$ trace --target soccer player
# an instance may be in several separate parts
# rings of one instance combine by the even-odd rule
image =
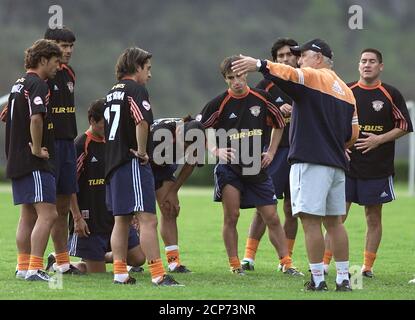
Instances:
[[[49,281],[50,279],[47,273],[43,271],[43,258],[52,226],[57,217],[56,206],[56,189],[52,163],[53,153],[53,127],[48,108],[49,92],[46,80],[55,76],[57,71],[62,53],[59,47],[51,41],[45,40],[38,40],[29,48],[25,52],[25,64],[26,74],[17,80],[13,86],[9,97],[6,124],[6,137],[7,177],[12,179],[13,200],[15,205],[21,205],[21,213],[16,235],[16,241],[18,253],[16,277],[32,281]]]
[[[200,122],[193,119],[189,116],[184,118],[173,118],[159,119],[154,122],[150,130],[152,135],[153,147],[153,157],[151,164],[154,176],[155,182],[156,197],[161,213],[160,233],[165,245],[165,250],[168,263],[168,271],[178,273],[186,273],[191,272],[185,265],[181,264],[179,253],[177,220],[180,210],[178,191],[191,174],[197,164],[196,161],[182,161],[183,165],[177,178],[174,174],[178,167],[176,155],[177,146],[183,139],[183,150],[184,152],[192,141],[185,141],[186,134],[191,130],[197,130],[204,135],[204,129]],[[167,147],[164,153],[170,153],[171,157],[170,161],[157,162],[154,158],[161,154],[156,152],[156,147],[163,141],[154,138],[155,133],[162,129],[166,130],[172,140],[163,142]]]
[[[297,218],[292,216],[291,204],[289,186],[289,176],[290,168],[287,159],[289,148],[289,141],[288,137],[292,106],[292,99],[281,90],[270,80],[263,79],[256,87],[270,93],[273,99],[273,103],[278,107],[284,116],[286,127],[285,125],[284,130],[276,155],[267,170],[272,179],[276,194],[277,199],[284,199],[283,208],[285,216],[284,229],[286,235],[289,255],[292,256],[298,225]],[[249,235],[246,244],[244,258],[241,263],[244,270],[254,270],[254,264],[256,252],[259,245],[260,240],[265,232],[266,225],[257,211],[254,215],[253,220],[249,229]],[[272,58],[274,62],[283,63],[294,67],[298,67],[298,57],[291,52],[290,47],[299,45],[295,40],[287,38],[279,38],[273,45],[271,51]],[[302,275],[300,272],[296,273],[296,275]]]
[[[68,235],[68,216],[71,196],[76,193],[77,189],[76,172],[76,154],[74,140],[77,135],[75,112],[74,94],[75,76],[73,69],[69,66],[69,62],[72,56],[74,45],[76,39],[74,33],[69,29],[64,27],[53,29],[48,28],[45,33],[44,38],[55,41],[61,49],[63,53],[60,67],[54,79],[48,81],[49,89],[51,93],[50,106],[54,127],[55,143],[55,171],[57,199],[56,202],[58,217],[51,231],[51,236],[54,244],[57,263],[57,271],[64,274],[80,274],[80,272],[70,264],[67,247]],[[75,219],[79,218],[80,212],[72,212]]]
[[[382,225],[381,220],[383,204],[390,202],[395,199],[393,184],[395,140],[413,131],[413,127],[404,98],[397,89],[381,81],[381,74],[384,67],[382,53],[378,49],[369,48],[362,51],[359,63],[360,80],[349,84],[356,99],[361,134],[354,147],[350,149],[350,169],[346,177],[346,205],[348,213],[352,202],[364,206],[367,226],[362,275],[369,278],[373,278],[373,266],[381,240],[382,232]],[[330,264],[330,242],[326,250],[326,264]]]
[[[320,39],[314,39],[301,46],[290,48],[293,53],[300,56],[299,62],[300,68],[295,68],[282,64],[246,57],[234,62],[233,71],[239,74],[256,71],[262,72],[265,78],[271,80],[292,98],[294,102],[291,117],[289,162],[291,163],[290,178],[290,190],[293,215],[300,217],[305,234],[306,245],[311,271],[311,281],[306,283],[305,289],[311,291],[327,291],[327,285],[324,279],[323,257],[324,253],[324,239],[321,228],[323,223],[332,240],[337,272],[336,283],[336,291],[351,291],[349,276],[349,254],[347,233],[340,217],[346,213],[345,202],[345,171],[348,167],[345,149],[351,147],[358,136],[358,124],[353,93],[332,69],[333,61],[333,54],[328,44]]]
[[[240,213],[239,209],[256,207],[268,228],[270,240],[278,253],[279,259],[285,270],[292,268],[292,260],[288,253],[284,231],[276,214],[274,189],[271,178],[264,169],[271,163],[277,149],[284,127],[284,119],[280,111],[272,102],[271,96],[263,90],[249,88],[247,84],[247,74],[236,74],[231,69],[232,62],[238,60],[239,56],[232,56],[224,59],[220,66],[223,77],[229,89],[206,104],[198,118],[206,128],[213,128],[219,130],[218,135],[225,130],[226,146],[208,146],[224,163],[219,162],[215,168],[215,201],[222,202],[224,215],[223,237],[229,260],[229,264],[233,273],[243,275],[245,274],[238,257],[238,241],[237,224]],[[268,149],[261,155],[267,126],[272,126],[273,128]],[[257,155],[254,150],[254,144],[260,149]],[[258,170],[249,170],[258,164]],[[251,159],[247,159],[247,154],[255,156]]]
[[[126,263],[129,228],[133,215],[138,214],[140,229],[140,244],[147,259],[153,283],[157,285],[174,286],[179,284],[171,276],[166,274],[160,255],[159,242],[157,232],[157,219],[155,205],[155,194],[154,179],[149,160],[149,155],[150,144],[148,140],[150,124],[154,121],[148,93],[144,86],[151,77],[151,54],[137,47],[133,47],[125,50],[120,56],[116,65],[116,76],[118,81],[112,88],[106,96],[105,123],[105,137],[106,143],[105,158],[106,200],[108,208],[116,218],[111,238],[111,245],[114,263],[114,283],[121,284],[135,284],[135,279],[129,276]]]
[[[77,154],[77,172],[79,191],[77,195],[73,195],[71,201],[71,211],[75,206],[77,211],[82,211],[82,216],[75,221],[70,217],[70,236],[68,242],[68,250],[70,255],[82,258],[82,263],[70,263],[83,272],[93,273],[100,272],[106,272],[106,262],[112,262],[112,255],[110,245],[110,238],[114,223],[114,217],[107,209],[105,203],[105,160],[104,107],[105,99],[100,99],[93,102],[88,110],[88,119],[90,126],[86,132],[76,138],[75,143]],[[139,241],[136,230],[131,226],[129,233],[127,263],[135,267],[142,265],[145,261],[145,257],[139,245]],[[55,255],[51,253],[48,257],[48,266],[52,266],[55,261]]]

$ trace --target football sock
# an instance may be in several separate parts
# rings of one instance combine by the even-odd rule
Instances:
[[[18,254],[17,263],[17,270],[20,271],[27,271],[29,268],[30,259],[30,255],[28,254]]]
[[[148,261],[148,264],[152,279],[153,284],[154,283],[158,283],[166,273],[162,263],[162,261],[160,257],[159,259]]]
[[[283,266],[283,270],[286,270],[292,267],[292,258],[288,255],[280,259],[280,265]]]
[[[364,263],[362,272],[363,271],[371,271],[375,260],[376,258],[376,253],[368,252],[369,251],[364,251]]]
[[[176,267],[180,265],[179,250],[179,249],[178,245],[173,245],[169,246],[166,246],[165,249],[167,259],[169,267],[170,270],[174,270]]]
[[[30,258],[28,270],[35,271],[44,269],[43,268],[43,257],[33,256],[35,255],[30,255]]]
[[[66,251],[64,252],[55,254],[57,269],[57,271],[62,272],[66,272],[70,267],[70,260],[68,251]]]
[[[241,266],[239,258],[236,256],[234,257],[229,257],[229,264],[232,270],[241,268]]]
[[[288,239],[287,237],[287,244],[290,257],[292,256],[293,252],[294,245],[295,243],[295,239]]]
[[[324,282],[324,269],[323,262],[319,263],[311,264],[309,264],[312,276],[314,282],[316,287],[318,287],[323,280]]]
[[[333,255],[331,251],[329,250],[325,250],[323,260],[324,265],[324,269],[327,273],[328,272],[329,266]]]
[[[335,261],[337,273],[336,282],[338,284],[340,284],[344,281],[342,280],[349,280],[349,261],[343,261],[341,262]]]
[[[259,241],[255,239],[251,238],[248,238],[246,242],[245,252],[244,257],[244,259],[249,261],[254,262],[257,249],[259,245]]]
[[[127,270],[127,266],[126,262],[120,260],[116,260],[113,262],[114,280],[120,282],[124,282],[128,279],[129,275]]]

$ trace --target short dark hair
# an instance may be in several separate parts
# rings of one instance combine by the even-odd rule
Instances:
[[[367,48],[363,50],[362,49],[361,56],[364,53],[368,52],[370,53],[374,53],[376,55],[379,62],[379,63],[383,63],[383,58],[382,54],[379,50],[372,48]]]
[[[220,67],[221,74],[222,74],[225,79],[227,73],[232,72],[231,68],[233,62],[241,59],[241,57],[237,55],[233,55],[228,57],[227,57],[221,62]]]
[[[271,54],[274,61],[277,59],[277,51],[286,46],[292,47],[294,46],[298,46],[298,42],[290,38],[278,38],[276,42],[273,45],[271,49]]]
[[[64,26],[61,28],[57,28],[53,29],[49,28],[45,31],[44,39],[53,40],[59,42],[67,42],[72,43],[76,41],[76,38],[73,32],[68,28]]]
[[[92,118],[95,122],[97,122],[104,118],[105,101],[107,101],[103,98],[99,99],[98,99],[92,102],[88,109],[88,121],[91,121]]]
[[[144,68],[145,63],[152,58],[152,54],[140,48],[136,47],[132,47],[126,49],[119,57],[117,61],[115,69],[116,69],[116,76],[117,80],[121,80],[125,76],[134,74],[137,70],[138,67]]]
[[[39,39],[30,47],[25,50],[25,54],[24,63],[26,69],[37,68],[40,62],[42,57],[49,60],[53,57],[62,58],[62,52],[58,45],[54,42],[50,40]]]

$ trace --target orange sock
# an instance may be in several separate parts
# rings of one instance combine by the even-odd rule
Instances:
[[[160,257],[159,259],[148,261],[148,264],[152,279],[154,280],[163,277],[166,273]]]
[[[293,252],[293,248],[295,243],[295,239],[288,239],[287,237],[286,241],[287,239],[287,245],[290,257],[292,256]]]
[[[30,254],[18,254],[17,263],[17,270],[20,271],[27,271],[29,268],[30,258]]]
[[[333,255],[331,251],[327,250],[325,250],[323,260],[324,264],[329,265],[330,265],[331,260]]]
[[[60,266],[66,264],[70,264],[69,252],[68,254],[68,251],[56,254],[55,253],[56,261],[57,266]]]
[[[236,257],[229,257],[229,264],[232,270],[233,269],[237,269],[241,268],[240,260],[239,260],[238,256],[234,256]]]
[[[43,268],[43,257],[33,256],[35,255],[30,255],[30,258],[28,270],[42,270]]]
[[[364,270],[362,271],[366,271],[370,270],[371,271],[375,260],[376,258],[376,253],[368,252],[369,251],[364,251]]]
[[[166,251],[166,255],[168,263],[168,264],[177,263],[177,266],[181,265],[180,264],[179,253],[178,249],[176,249],[174,250]]]
[[[113,263],[113,268],[114,274],[128,274],[127,267],[127,265],[125,261],[117,260],[116,259]]]
[[[255,260],[255,257],[257,249],[259,245],[259,241],[255,239],[251,238],[247,238],[244,258]]]
[[[285,270],[291,268],[292,266],[292,258],[288,255],[280,259],[280,263],[284,268]]]

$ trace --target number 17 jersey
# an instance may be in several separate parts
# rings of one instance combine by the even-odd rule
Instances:
[[[134,156],[129,149],[137,150],[136,127],[141,121],[146,121],[150,126],[153,121],[153,116],[149,99],[148,93],[145,87],[130,79],[122,79],[112,87],[106,97],[106,106],[104,115],[106,120],[105,125],[106,150],[105,153],[105,177],[107,181],[111,176],[115,169],[134,158]],[[149,153],[151,141],[147,141],[147,153]],[[148,131],[148,138],[150,136]]]

